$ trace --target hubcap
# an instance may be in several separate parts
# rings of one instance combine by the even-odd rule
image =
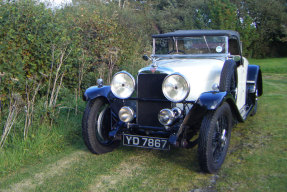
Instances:
[[[224,147],[226,143],[226,138],[227,140],[225,133],[226,135],[226,131],[224,128],[221,135],[221,147]]]
[[[100,112],[96,117],[96,128],[95,126],[96,131],[96,135],[98,139],[101,144],[108,145],[113,142],[113,140],[109,138],[109,131],[111,130],[112,122],[111,117],[109,114],[110,112],[109,107],[108,105],[104,105],[100,111]]]
[[[107,110],[108,106],[104,106],[104,107],[100,113],[98,117],[97,125],[97,129],[98,135],[99,136],[101,140],[105,140],[105,136],[104,138],[102,129],[103,127],[104,116]]]

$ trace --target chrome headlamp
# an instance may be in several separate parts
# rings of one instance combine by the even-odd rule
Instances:
[[[188,96],[190,89],[188,81],[184,78],[184,76],[178,73],[174,73],[166,77],[163,82],[162,86],[162,90],[165,97],[169,100],[173,102],[179,102],[184,100]]]
[[[121,72],[116,73],[113,78],[111,84],[111,90],[114,95],[118,98],[123,99],[125,99],[131,96],[135,89],[135,81],[132,75],[125,71],[121,71]]]

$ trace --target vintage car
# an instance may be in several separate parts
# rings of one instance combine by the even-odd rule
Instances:
[[[232,127],[238,122],[244,122],[249,115],[255,115],[257,108],[257,98],[263,94],[261,69],[257,65],[249,65],[247,58],[242,57],[242,50],[239,33],[229,30],[181,30],[173,32],[153,35],[153,48],[151,57],[143,56],[144,60],[151,60],[151,64],[139,70],[136,78],[126,71],[119,72],[114,75],[110,85],[103,85],[103,81],[99,78],[97,86],[90,87],[86,90],[83,97],[87,101],[87,106],[83,116],[82,127],[83,138],[88,149],[93,153],[100,154],[112,151],[121,144],[128,146],[166,150],[173,146],[185,148],[189,148],[198,144],[198,153],[199,165],[204,172],[213,173],[219,170],[226,156],[230,140]]]

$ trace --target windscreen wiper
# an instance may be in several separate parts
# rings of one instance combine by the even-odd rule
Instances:
[[[205,36],[203,36],[204,39],[209,52],[210,54],[211,52],[209,47]]]

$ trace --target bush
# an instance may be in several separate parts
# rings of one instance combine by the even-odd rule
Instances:
[[[9,1],[0,3],[0,75],[1,127],[6,130],[5,134],[9,134],[13,126],[20,133],[17,137],[29,138],[29,134],[34,134],[33,123],[44,117],[48,119],[47,126],[56,120],[55,112],[67,101],[70,106],[65,107],[76,109],[79,101],[85,88],[95,84],[97,78],[101,78],[110,83],[114,71],[126,69],[135,74],[138,68],[142,66],[141,55],[150,48],[148,34],[144,34],[142,30],[145,21],[140,16],[128,17],[132,9],[121,10],[98,2],[82,3],[75,6],[68,6],[61,9],[52,10],[34,0],[24,0],[20,1]],[[13,143],[11,139],[16,139],[15,135],[7,140],[2,134],[2,139]],[[24,115],[20,122],[18,117],[20,113]],[[19,96],[18,100],[13,99],[13,95]],[[9,112],[14,115],[12,119],[8,116]],[[12,112],[17,105],[17,113]],[[21,105],[17,102],[21,100]],[[18,122],[13,123],[13,119]],[[139,15],[136,12],[132,14]]]

